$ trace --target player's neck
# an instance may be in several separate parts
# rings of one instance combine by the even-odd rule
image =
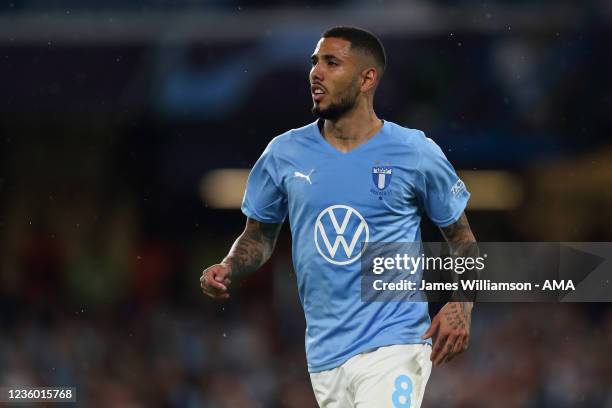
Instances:
[[[344,153],[349,151],[366,142],[376,134],[382,126],[382,122],[377,116],[373,110],[363,111],[354,110],[344,115],[340,118],[334,121],[326,119],[323,126],[323,135],[328,142],[335,148]]]

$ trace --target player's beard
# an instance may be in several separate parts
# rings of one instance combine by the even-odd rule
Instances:
[[[345,89],[343,93],[337,98],[337,101],[332,101],[327,108],[321,109],[320,105],[314,104],[313,103],[312,112],[316,117],[329,120],[337,120],[355,107],[359,93],[358,82],[356,78],[351,85]]]

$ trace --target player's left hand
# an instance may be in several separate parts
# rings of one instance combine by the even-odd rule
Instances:
[[[433,319],[431,325],[422,337],[424,339],[433,338],[433,348],[431,356],[431,360],[435,366],[448,362],[468,348],[471,319],[471,314],[473,303],[469,302],[448,302]]]

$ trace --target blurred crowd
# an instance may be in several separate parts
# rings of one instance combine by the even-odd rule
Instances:
[[[182,308],[158,306],[144,316],[129,310],[99,314],[86,310],[76,310],[72,313],[58,313],[51,310],[41,311],[35,320],[16,312],[17,321],[3,327],[4,334],[0,340],[1,382],[7,386],[37,385],[42,386],[60,385],[76,387],[79,406],[106,407],[138,407],[163,406],[186,407],[315,407],[305,366],[302,341],[288,342],[279,331],[273,310],[260,303],[230,311],[213,305],[214,313],[202,307]],[[612,340],[612,311],[608,308],[595,314],[585,308],[572,305],[504,305],[480,304],[475,310],[470,350],[449,364],[433,369],[423,407],[545,407],[612,407],[612,364],[608,356]],[[293,315],[291,319],[300,320],[300,315]]]
[[[76,387],[79,405],[97,407],[141,407],[158,406],[227,408],[240,407],[315,407],[307,373],[303,345],[304,322],[297,296],[288,245],[281,243],[273,259],[264,268],[242,281],[235,282],[231,300],[217,303],[199,294],[198,279],[201,267],[221,257],[222,246],[195,246],[190,250],[177,251],[169,244],[140,244],[135,239],[128,246],[130,211],[118,211],[99,226],[100,230],[74,233],[78,237],[97,232],[91,246],[79,247],[80,238],[70,244],[60,236],[52,236],[43,227],[33,228],[15,253],[19,254],[11,264],[13,279],[5,272],[0,301],[0,384],[8,386],[31,385],[47,386],[60,385]],[[452,362],[433,370],[423,407],[478,408],[513,407],[612,407],[612,360],[608,355],[612,345],[612,307],[601,304],[483,304],[476,305],[469,351]]]
[[[0,114],[0,386],[75,386],[80,407],[315,407],[304,355],[304,321],[291,264],[289,228],[285,227],[272,260],[259,271],[234,285],[231,300],[219,304],[202,297],[198,280],[203,268],[219,261],[245,225],[240,210],[211,209],[197,190],[206,173],[219,168],[249,168],[274,135],[312,121],[307,81],[308,57],[330,15],[361,20],[371,12],[380,19],[371,29],[382,31],[390,62],[376,100],[376,110],[383,118],[427,131],[459,170],[496,170],[511,178],[522,195],[516,207],[471,209],[467,214],[478,241],[612,241],[612,159],[610,6],[602,0],[588,3],[508,1],[458,2],[330,1],[320,7],[309,1],[148,1],[125,2],[16,0],[0,8],[0,64],[4,78]],[[606,304],[514,304],[476,304],[468,353],[433,371],[422,407],[469,408],[612,408],[612,307]],[[439,232],[425,221],[423,239],[439,241]],[[176,12],[173,28],[157,20],[165,11]],[[485,183],[479,194],[497,194]],[[301,13],[306,10],[312,21],[303,22]]]

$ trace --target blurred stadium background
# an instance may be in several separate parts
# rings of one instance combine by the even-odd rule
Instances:
[[[390,65],[375,102],[380,117],[423,130],[441,146],[473,192],[469,218],[480,241],[612,241],[612,67],[611,44],[612,4],[607,1],[349,1],[91,0],[16,0],[0,4],[0,257],[0,385],[76,385],[79,405],[107,407],[169,406],[182,407],[315,407],[306,370],[303,346],[304,323],[291,268],[289,233],[285,227],[273,259],[258,272],[235,286],[232,300],[215,304],[201,295],[198,281],[202,268],[220,260],[245,223],[238,206],[246,173],[273,135],[312,122],[307,76],[310,54],[321,32],[335,24],[355,24],[375,31],[385,42]],[[423,407],[612,407],[612,308],[606,304],[478,304],[475,310],[470,351],[452,363],[434,370]],[[441,236],[426,221],[423,238],[439,240]]]

